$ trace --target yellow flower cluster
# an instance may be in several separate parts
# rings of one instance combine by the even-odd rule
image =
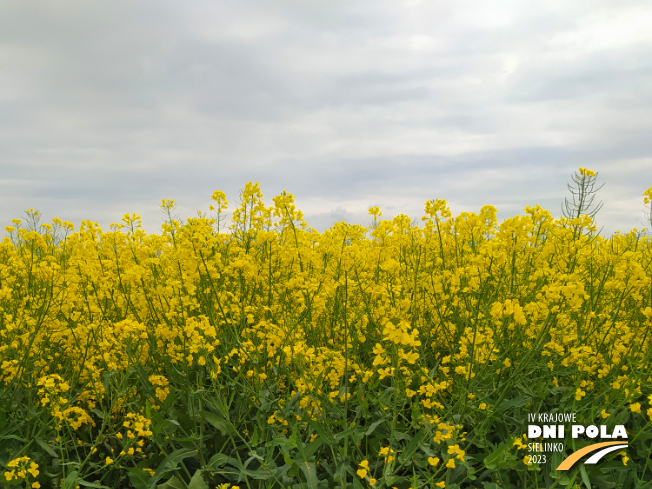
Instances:
[[[379,456],[386,458],[385,459],[385,463],[389,464],[396,459],[394,450],[389,447],[382,447],[379,452]]]
[[[60,397],[53,399],[56,396],[67,392],[70,388],[69,384],[58,374],[53,374],[49,375],[46,375],[40,378],[37,383],[39,387],[38,394],[40,398],[40,402],[44,406],[51,402],[51,401],[60,404],[65,404],[68,402],[65,397]]]
[[[58,410],[53,411],[54,416],[61,421],[66,421],[75,430],[79,429],[82,425],[89,424],[95,427],[95,422],[85,410],[76,406],[71,406],[62,411]]]
[[[128,439],[145,438],[151,437],[153,433],[150,429],[151,425],[151,420],[137,413],[127,413],[127,421],[123,421],[123,427],[127,429],[125,435]]]
[[[152,435],[151,408],[159,415],[186,394],[234,400],[265,421],[264,428],[283,436],[293,429],[314,442],[313,422],[344,424],[373,425],[362,414],[371,405],[379,419],[394,410],[393,430],[401,419],[413,433],[425,429],[430,451],[420,452],[421,464],[434,473],[465,463],[470,456],[482,460],[463,439],[461,422],[487,423],[500,404],[510,399],[517,378],[524,392],[531,381],[555,395],[563,391],[574,408],[589,409],[596,394],[609,396],[602,418],[627,405],[632,417],[652,416],[643,398],[652,386],[650,364],[652,309],[650,305],[652,249],[649,238],[636,230],[607,238],[596,234],[591,217],[556,218],[537,205],[499,224],[493,205],[454,216],[445,200],[428,200],[421,222],[402,215],[383,220],[379,207],[368,210],[374,221],[367,227],[340,222],[321,234],[307,225],[291,194],[283,192],[266,207],[258,184],[247,183],[228,224],[224,216],[229,204],[223,192],[213,192],[210,212],[183,221],[173,216],[175,201],[163,200],[161,208],[167,217],[160,234],[145,233],[139,215],[129,214],[106,230],[87,220],[78,228],[58,219],[37,227],[38,214],[31,210],[27,224],[15,219],[0,247],[0,379],[6,392],[28,392],[50,420],[53,431],[69,425],[97,461],[113,464],[119,456],[136,455]],[[404,470],[401,453],[405,438],[386,441],[358,457],[358,476],[364,479],[377,470]],[[595,173],[582,167],[580,176],[593,179]],[[645,194],[646,204],[652,199],[652,187]]]
[[[164,376],[160,375],[154,375],[154,374],[147,377],[152,385],[155,386],[155,393],[156,397],[160,402],[164,402],[170,392],[168,379]],[[153,403],[154,401],[152,398],[151,400]]]
[[[4,472],[4,476],[7,481],[10,481],[14,479],[23,479],[28,480],[30,474],[34,479],[39,475],[39,465],[34,462],[28,456],[24,456],[12,460],[7,463],[7,467],[13,470]],[[41,487],[39,482],[36,481],[31,484],[31,488],[39,488]]]

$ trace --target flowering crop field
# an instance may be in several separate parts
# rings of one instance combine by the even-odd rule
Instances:
[[[14,221],[0,247],[0,481],[5,487],[212,488],[419,488],[650,487],[652,479],[651,445],[652,389],[652,247],[640,231],[601,237],[588,215],[558,219],[537,205],[498,225],[494,206],[453,217],[444,200],[428,201],[421,222],[402,215],[386,221],[374,207],[369,228],[339,223],[321,234],[308,226],[285,191],[266,208],[258,184],[248,183],[225,228],[226,197],[216,190],[210,213],[182,221],[174,215],[174,201],[162,201],[166,219],[160,234],[147,234],[134,213],[104,231],[88,220],[78,229],[58,219],[41,225],[36,210]],[[565,452],[548,453],[547,460],[531,463],[526,432],[529,413],[574,413],[584,425],[626,426],[628,449],[612,452],[596,465],[580,464],[567,471],[555,470],[565,456],[595,440],[566,438]],[[594,177],[582,171],[580,181]]]

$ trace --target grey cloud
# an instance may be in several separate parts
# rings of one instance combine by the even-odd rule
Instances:
[[[323,228],[342,218],[368,223],[364,205],[384,204],[387,212],[419,212],[428,198],[446,198],[460,210],[476,210],[486,203],[497,205],[503,218],[518,212],[536,202],[557,214],[571,172],[580,165],[599,170],[607,182],[602,215],[607,231],[632,221],[640,206],[645,163],[621,171],[623,161],[650,157],[650,37],[592,50],[589,41],[573,41],[573,35],[590,26],[595,12],[627,13],[631,9],[647,10],[643,2],[627,2],[617,9],[608,3],[570,5],[551,2],[534,9],[507,2],[495,2],[488,13],[478,12],[475,3],[389,2],[198,2],[190,4],[167,1],[92,3],[77,1],[42,4],[29,1],[5,4],[0,20],[0,221],[7,223],[28,207],[40,207],[45,214],[70,220],[93,219],[105,226],[127,212],[140,212],[153,231],[160,222],[157,206],[161,198],[177,198],[181,215],[207,208],[211,192],[219,187],[235,202],[238,189],[250,180],[261,182],[267,202],[284,188],[296,195],[298,203],[322,202],[323,208],[309,211],[315,227]]]

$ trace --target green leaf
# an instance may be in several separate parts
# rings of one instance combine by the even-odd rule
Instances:
[[[110,379],[118,372],[114,371],[105,371],[104,374],[103,381],[103,385],[106,393],[113,391],[112,390],[110,386]]]
[[[179,480],[176,476],[172,476],[169,480],[164,483],[157,486],[157,489],[186,489],[185,486],[182,481]]]
[[[568,474],[566,474],[561,477],[560,476],[559,482],[561,486],[567,487],[571,486],[575,479],[576,475],[571,479]]]
[[[483,482],[483,488],[486,489],[502,489],[502,487],[493,482],[487,483],[488,482]]]
[[[209,489],[208,485],[203,478],[202,472],[199,468],[194,474],[190,481],[189,486],[188,484],[188,489]]]
[[[89,411],[97,415],[99,419],[104,419],[104,414],[103,412],[99,410],[94,408]]]
[[[507,400],[500,403],[496,408],[496,412],[500,412],[508,410],[508,409],[522,407],[526,405],[533,399],[529,396],[524,395],[520,395],[513,399]]]
[[[332,435],[325,430],[323,426],[320,421],[309,420],[308,423],[326,443],[330,445],[334,442]]]
[[[549,393],[554,395],[560,393],[561,393],[572,390],[570,389],[572,388],[565,386],[561,386],[559,387],[555,387],[551,389],[550,389]]]
[[[273,474],[268,471],[260,469],[256,470],[240,469],[240,472],[256,480],[267,480],[273,478]]]
[[[584,464],[580,464],[580,471],[581,477],[587,489],[592,489],[592,487],[587,473]]]
[[[308,459],[314,455],[314,454],[321,445],[324,444],[324,440],[322,438],[318,437],[307,445],[304,450],[304,456],[307,460]]]
[[[78,472],[76,471],[72,471],[74,472],[69,473],[67,477],[65,479],[62,484],[61,489],[72,489],[76,486],[78,477]]]
[[[483,462],[486,468],[490,470],[494,470],[502,465],[501,462],[504,462],[506,457],[505,456],[508,451],[511,447],[506,443],[501,443],[491,454],[484,458]]]
[[[364,427],[360,426],[353,426],[355,427],[350,427],[343,431],[333,435],[333,439],[336,441],[344,440],[351,435],[358,434],[362,435],[363,431],[364,431]]]
[[[351,460],[347,458],[341,458],[337,464],[334,471],[334,481],[339,482],[345,479],[347,473],[351,473],[353,476],[353,471],[351,468]],[[354,475],[354,478],[358,476]]]
[[[150,486],[154,485],[167,473],[176,470],[179,462],[186,458],[197,456],[197,451],[191,449],[183,448],[174,451],[161,462],[150,482]]]
[[[387,475],[383,478],[385,479],[385,483],[389,486],[393,485],[399,478],[399,476],[395,475]]]
[[[149,489],[149,482],[152,477],[150,473],[147,472],[140,468],[127,467],[128,475],[131,485],[136,489]]]
[[[110,487],[95,483],[88,482],[83,480],[77,480],[77,484],[82,486],[94,488],[99,489],[111,489]]]
[[[409,442],[412,438],[412,436],[406,433],[395,431],[394,433],[394,437],[396,441],[406,440]]]
[[[254,431],[251,437],[250,441],[250,445],[253,446],[257,445],[259,440],[258,427],[256,426],[254,426]]]
[[[27,439],[19,437],[20,436],[14,435],[3,435],[5,436],[0,436],[0,440],[5,440],[14,439],[19,441],[23,443],[27,443]]]
[[[593,475],[593,480],[592,484],[600,489],[613,489],[616,487],[616,483],[607,481]]]
[[[550,467],[549,476],[553,479],[559,479],[563,473],[556,470],[559,465],[561,464],[563,457],[561,452],[554,452],[550,457],[549,469]]]
[[[283,454],[288,457],[292,457],[292,451],[298,446],[294,442],[288,439],[283,436],[281,436],[265,445],[273,447],[278,446]]]
[[[361,483],[357,478],[358,477],[354,477],[353,480],[353,488],[356,489],[364,489],[363,485]]]
[[[56,458],[59,456],[58,455],[54,449],[48,444],[43,440],[39,438],[35,438],[36,443],[40,446],[51,456]]]
[[[207,411],[200,411],[200,416],[216,428],[225,436],[236,434],[235,430],[232,425],[232,424],[227,421],[219,416],[211,412]]]
[[[169,429],[169,434],[173,433],[180,425],[176,420],[170,419],[165,419],[155,424],[153,428],[152,427],[152,432],[156,435],[158,435],[164,431],[168,431]]]
[[[189,437],[175,437],[174,436],[173,441],[180,444],[185,443],[191,442],[193,443],[197,442],[197,437],[195,436],[191,436]]]
[[[317,489],[319,481],[317,477],[316,471],[316,467],[314,462],[302,462],[298,464],[298,465],[304,474],[306,478],[307,484],[309,489]]]
[[[223,466],[228,462],[230,458],[228,455],[221,453],[215,453],[211,458],[208,463],[204,468],[209,471],[213,471]]]
[[[398,460],[401,464],[405,464],[406,462],[410,462],[412,457],[416,451],[419,445],[423,439],[425,435],[425,430],[420,430],[408,444],[400,455],[399,454]]]
[[[370,436],[375,430],[379,425],[386,421],[386,419],[380,419],[371,424],[365,433],[365,436]]]

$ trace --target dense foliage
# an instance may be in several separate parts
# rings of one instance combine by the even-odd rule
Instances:
[[[516,487],[647,487],[651,480],[652,304],[650,240],[639,232],[600,237],[589,215],[557,219],[538,205],[498,225],[494,206],[453,217],[444,200],[428,201],[421,223],[402,215],[383,221],[378,208],[369,209],[374,221],[368,228],[340,223],[320,234],[307,226],[287,192],[273,199],[273,207],[265,207],[258,185],[249,183],[242,192],[230,226],[224,228],[225,195],[215,191],[213,217],[201,215],[183,222],[173,216],[174,201],[161,204],[167,218],[160,234],[146,234],[137,215],[127,215],[107,231],[86,220],[77,233],[72,225],[58,219],[41,226],[38,212],[29,211],[26,221],[16,220],[0,246],[0,464],[7,485],[27,487],[243,488],[284,487],[398,488],[473,487],[492,489]],[[527,413],[576,413],[583,424],[626,425],[628,449],[608,455],[600,465],[579,465],[569,472],[555,471],[564,454],[550,454],[546,463],[527,464]],[[566,440],[566,454],[595,440]],[[581,169],[579,182],[591,182],[594,173]]]

